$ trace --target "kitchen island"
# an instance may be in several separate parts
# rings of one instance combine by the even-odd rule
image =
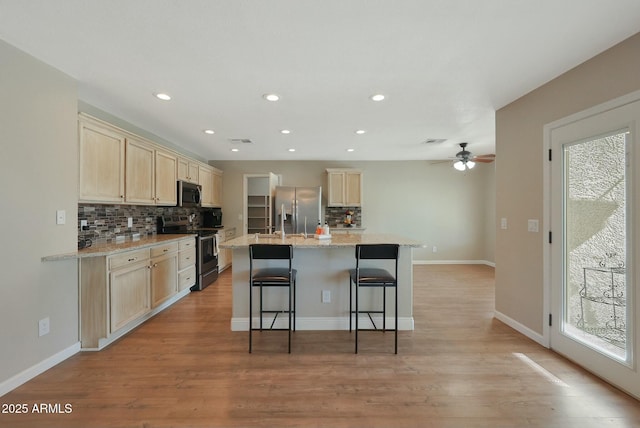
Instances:
[[[355,268],[355,245],[360,244],[376,244],[391,243],[400,245],[398,265],[398,326],[400,330],[413,330],[413,297],[412,249],[424,246],[420,242],[399,236],[384,234],[334,234],[331,239],[318,239],[296,235],[282,237],[270,235],[245,235],[220,244],[220,248],[232,250],[233,258],[233,300],[231,326],[232,331],[247,331],[249,326],[249,245],[257,243],[262,244],[291,244],[293,248],[293,267],[297,269],[296,302],[296,330],[349,330],[349,280],[348,269]],[[265,307],[277,309],[286,307],[286,290],[269,289],[265,294]],[[380,290],[361,290],[361,309],[381,305]],[[394,262],[378,261],[367,261],[392,271]],[[367,328],[370,322],[366,314],[361,314],[361,326]],[[387,312],[387,325],[393,325],[393,310]],[[287,319],[279,316],[276,327],[284,327]],[[390,292],[387,297],[387,305],[393,309],[393,298]],[[328,295],[330,302],[325,302]]]

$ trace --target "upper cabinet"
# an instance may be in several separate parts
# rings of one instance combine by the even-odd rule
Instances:
[[[198,171],[199,179],[199,183],[202,187],[202,207],[221,207],[222,197],[222,171],[209,166],[200,165]]]
[[[182,180],[203,185],[203,207],[220,207],[222,202],[222,171],[197,161],[178,154],[167,148],[118,128],[86,114],[79,113],[79,202],[172,206],[177,205],[177,180]]]
[[[120,204],[124,202],[125,192],[125,135],[88,117],[81,115],[79,121],[79,201]]]
[[[362,206],[362,171],[353,169],[327,169],[328,183],[328,200],[327,205],[331,207],[355,207]]]
[[[132,204],[146,204],[151,205],[155,203],[155,152],[154,147],[149,144],[133,138],[127,138],[126,145],[126,161],[125,202]]]
[[[177,156],[169,152],[159,150],[155,150],[155,205],[172,206],[177,205]]]
[[[181,157],[178,159],[177,174],[178,180],[186,181],[191,183],[198,184],[199,182],[199,164],[187,158]]]

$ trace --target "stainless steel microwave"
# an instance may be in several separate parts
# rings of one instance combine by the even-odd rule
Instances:
[[[184,181],[177,181],[177,200],[178,202],[177,206],[184,207],[201,207],[201,196],[202,194],[200,185],[195,184]]]

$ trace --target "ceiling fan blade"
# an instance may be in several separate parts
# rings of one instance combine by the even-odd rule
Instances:
[[[485,163],[490,163],[494,162],[495,159],[491,158],[474,158],[473,160],[474,162]]]
[[[475,158],[495,158],[496,155],[494,154],[486,154],[482,155],[476,155]]]

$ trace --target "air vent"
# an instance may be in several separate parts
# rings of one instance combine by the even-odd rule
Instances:
[[[424,141],[423,144],[439,144],[444,142],[448,140],[446,139],[437,139],[431,138]]]
[[[236,138],[232,139],[229,139],[229,141],[233,144],[253,144],[253,141],[249,139],[241,138]]]

